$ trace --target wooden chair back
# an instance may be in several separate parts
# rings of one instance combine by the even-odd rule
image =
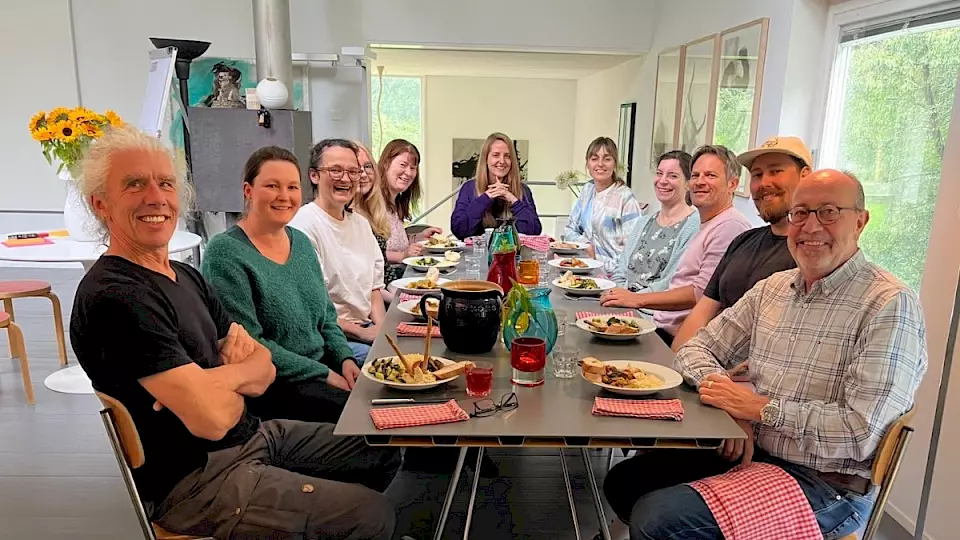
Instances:
[[[137,469],[145,462],[144,453],[137,429],[131,415],[125,406],[114,398],[101,392],[95,392],[105,409],[111,412],[114,425],[128,465],[131,469]]]
[[[887,432],[881,440],[872,468],[872,483],[877,486],[882,486],[891,468],[892,462],[895,458],[898,462],[900,458],[896,453],[901,434],[905,428],[912,429],[907,426],[912,420],[916,411],[915,406],[905,413],[889,428]]]

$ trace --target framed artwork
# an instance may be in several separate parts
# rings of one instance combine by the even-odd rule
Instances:
[[[679,109],[677,105],[679,101],[681,73],[683,68],[682,63],[682,48],[678,47],[661,53],[658,58],[657,76],[655,90],[655,106],[653,118],[653,128],[650,161],[651,171],[656,168],[659,156],[677,147],[677,132],[676,127],[679,122]]]
[[[756,140],[769,21],[765,17],[725,31],[720,34],[721,48],[717,75],[719,80],[714,99],[716,106],[713,140],[739,154],[755,146]],[[747,182],[742,179],[736,193],[747,198]]]
[[[682,49],[682,71],[680,99],[680,121],[678,125],[679,136],[678,145],[679,149],[691,153],[698,147],[712,140],[714,124],[715,101],[713,98],[716,93],[718,56],[715,51],[719,46],[719,33],[687,44]]]
[[[619,132],[617,145],[619,153],[618,160],[620,164],[626,168],[625,181],[628,186],[632,186],[632,175],[635,131],[636,115],[636,102],[621,104],[620,109]]]

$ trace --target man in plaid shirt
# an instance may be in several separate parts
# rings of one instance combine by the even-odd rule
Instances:
[[[719,315],[678,351],[677,366],[688,383],[698,388],[703,403],[723,409],[736,419],[749,437],[745,440],[727,440],[715,454],[690,451],[656,451],[626,460],[612,469],[604,486],[608,500],[635,539],[671,538],[710,539],[723,537],[712,514],[699,494],[685,483],[725,472],[739,462],[761,461],[778,465],[798,481],[827,540],[844,537],[863,526],[873,505],[870,471],[879,443],[889,426],[912,406],[914,394],[927,367],[924,324],[918,296],[882,268],[868,261],[858,247],[858,238],[869,219],[860,182],[850,174],[825,169],[802,179],[795,193],[789,215],[788,246],[799,268],[780,272],[758,283],[736,304]],[[749,359],[754,390],[730,381],[725,370]]]

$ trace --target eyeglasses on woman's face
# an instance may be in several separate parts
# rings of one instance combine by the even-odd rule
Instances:
[[[360,179],[363,169],[358,168],[352,169],[347,169],[337,166],[331,166],[329,167],[321,167],[313,169],[319,172],[326,172],[332,180],[337,181],[341,180],[345,173],[351,181],[356,181]]]

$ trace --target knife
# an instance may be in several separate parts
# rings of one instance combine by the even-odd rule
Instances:
[[[371,405],[387,405],[410,404],[420,404],[443,403],[448,402],[451,398],[422,399],[408,398],[383,398],[379,399],[371,399]]]

